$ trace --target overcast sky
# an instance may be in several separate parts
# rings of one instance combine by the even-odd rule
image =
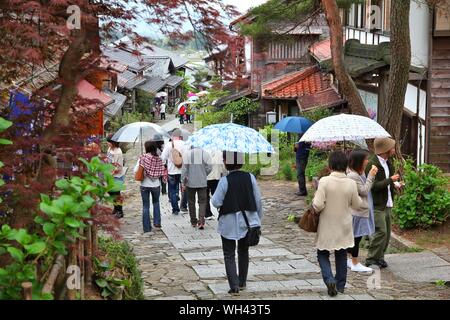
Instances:
[[[233,5],[243,14],[247,12],[251,8],[260,5],[268,0],[223,0],[225,3]],[[157,37],[162,36],[157,28],[150,26],[144,21],[136,21],[136,31],[140,34],[144,36]],[[186,26],[187,29],[190,29],[190,26]]]

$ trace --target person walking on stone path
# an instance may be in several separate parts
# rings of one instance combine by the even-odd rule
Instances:
[[[123,153],[120,147],[120,143],[113,140],[111,134],[107,139],[108,148],[107,153],[107,161],[114,166],[113,172],[112,173],[115,181],[121,185],[123,185],[124,181],[124,168],[123,170],[124,162]],[[117,192],[110,192],[108,193],[114,197],[114,208],[113,213],[118,219],[123,218],[124,215],[123,210],[123,205],[121,197],[121,192],[119,191]]]
[[[211,158],[208,152],[206,152],[200,148],[193,147],[184,153],[183,160],[183,165],[181,177],[182,185],[182,192],[186,189],[191,224],[194,228],[198,226],[200,230],[203,230],[205,225],[205,217],[207,202],[207,177],[212,170],[211,163]],[[196,197],[198,197],[199,212],[197,218],[196,207]]]
[[[389,244],[391,232],[391,213],[393,205],[393,192],[399,187],[398,182],[400,175],[394,173],[394,167],[389,159],[395,154],[395,140],[388,138],[375,139],[374,143],[375,155],[370,158],[368,168],[375,165],[378,169],[371,191],[373,199],[374,209],[375,232],[370,239],[367,258],[366,259],[366,266],[376,265],[381,268],[385,268],[389,266],[384,259],[384,256]]]
[[[247,235],[248,229],[244,214],[246,215],[250,227],[256,227],[261,226],[261,221],[263,214],[262,204],[260,191],[255,177],[251,174],[240,170],[243,166],[244,158],[243,154],[231,152],[224,152],[223,159],[225,166],[229,173],[226,177],[222,177],[211,200],[211,204],[215,207],[219,209],[218,228],[218,232],[221,236],[227,277],[230,288],[229,293],[233,295],[237,294],[246,288],[246,284],[249,265],[249,248],[247,240]],[[238,263],[238,268],[236,268],[235,254],[236,252],[236,243],[237,241]]]
[[[179,112],[178,110],[180,124],[183,125],[185,120],[186,110],[186,106],[184,105],[182,105],[179,110]]]
[[[363,237],[370,236],[375,232],[374,211],[371,190],[375,177],[378,171],[377,166],[372,166],[367,177],[365,173],[367,165],[369,162],[369,152],[365,150],[355,150],[350,153],[349,162],[349,168],[347,172],[347,176],[356,182],[359,196],[362,198],[363,204],[359,210],[352,210],[353,220],[353,230],[355,246],[347,251],[350,257],[347,261],[347,267],[351,269],[351,271],[372,273],[373,269],[362,265],[358,260],[360,243]]]
[[[152,199],[154,226],[156,228],[161,228],[160,199],[160,189],[161,185],[160,178],[166,179],[165,174],[165,169],[162,161],[157,152],[157,143],[153,141],[147,141],[145,144],[145,149],[146,153],[139,158],[134,169],[135,174],[137,172],[140,166],[144,168],[144,179],[141,183],[140,188],[143,206],[142,214],[143,216],[143,226],[144,234],[149,233],[152,231],[150,215],[150,194]]]
[[[346,284],[347,274],[347,249],[355,246],[352,227],[352,213],[351,209],[358,210],[362,204],[362,200],[358,194],[356,183],[346,176],[346,172],[348,163],[347,156],[341,151],[333,151],[329,157],[329,167],[331,174],[320,179],[318,187],[313,200],[313,206],[316,211],[320,213],[319,223],[315,243],[317,250],[318,260],[324,282],[327,287],[329,296],[336,296],[338,292],[343,293]],[[336,275],[333,276],[330,260],[330,252],[334,250],[336,270]]]
[[[166,115],[165,117],[166,111],[166,104],[164,100],[163,100],[161,104],[160,105],[160,112],[161,120],[166,120]]]
[[[212,169],[210,173],[207,178],[207,205],[206,210],[205,219],[210,220],[214,218],[214,216],[211,210],[210,199],[215,192],[220,179],[228,173],[223,162],[223,156],[222,152],[218,151],[211,151],[210,154],[212,162]]]
[[[157,152],[158,155],[160,158],[164,148],[164,139],[161,134],[157,134],[150,140],[156,142]],[[163,177],[160,178],[161,188],[161,194],[163,195],[167,194],[167,179],[163,179]],[[164,165],[165,176],[166,178],[168,174],[167,171],[167,165]]]
[[[171,143],[167,143],[164,147],[161,158],[165,164],[166,162],[168,173],[168,194],[172,209],[172,214],[177,215],[180,213],[180,208],[178,203],[179,199],[179,192],[181,180],[182,164],[179,160],[183,158],[183,156],[186,147],[184,142],[182,139],[182,135],[181,130],[177,129],[172,132],[172,139]]]
[[[295,144],[296,158],[297,179],[298,181],[299,191],[295,194],[298,196],[307,196],[306,178],[305,175],[307,165],[309,156],[310,148],[311,147],[310,143],[304,142],[298,142]],[[299,139],[303,136],[299,135]]]

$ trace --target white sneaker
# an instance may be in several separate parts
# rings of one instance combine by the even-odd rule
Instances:
[[[350,268],[350,270],[353,266],[352,259],[347,259],[347,268]]]
[[[361,263],[356,264],[358,265],[354,265],[351,267],[351,271],[357,272],[368,273],[373,273],[373,269],[368,267],[363,266]]]
[[[208,216],[210,217],[205,217],[205,220],[214,220],[214,216]]]

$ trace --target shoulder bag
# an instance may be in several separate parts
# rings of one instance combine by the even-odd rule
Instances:
[[[316,233],[318,228],[319,220],[319,213],[315,210],[313,206],[311,205],[304,213],[301,218],[299,222],[299,227],[302,229],[307,232]]]

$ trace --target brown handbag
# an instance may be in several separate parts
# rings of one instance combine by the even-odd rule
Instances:
[[[144,166],[143,168],[140,164],[139,167],[135,175],[135,180],[139,182],[142,182],[144,179]]]
[[[308,232],[316,233],[318,228],[319,220],[319,213],[312,207],[314,206],[310,206],[304,213],[301,218],[299,222],[299,227],[305,231]]]

